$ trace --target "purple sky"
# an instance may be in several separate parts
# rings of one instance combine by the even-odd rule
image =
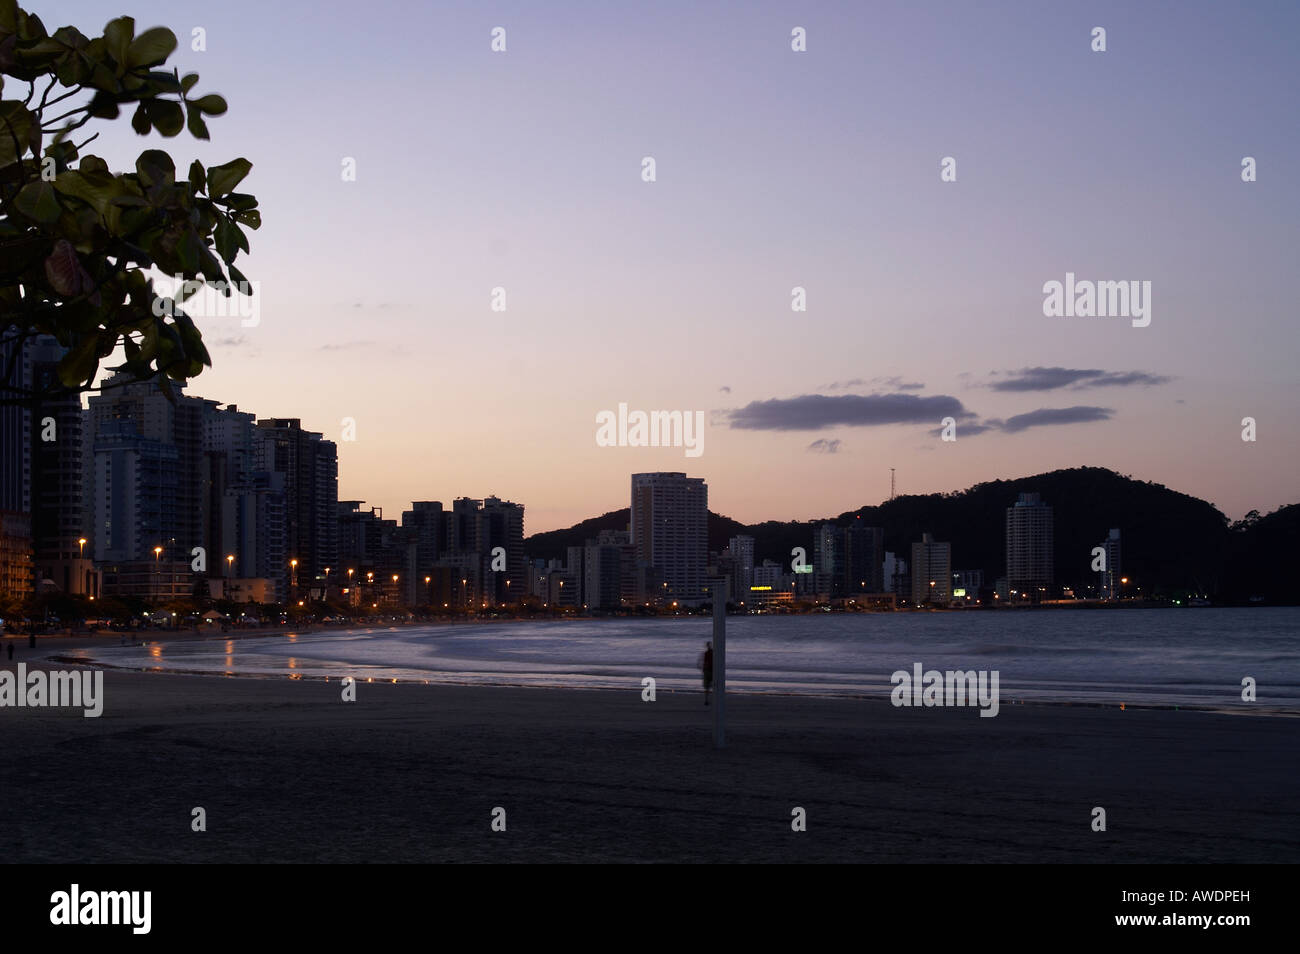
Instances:
[[[895,466],[901,493],[941,491],[1068,466],[1101,465],[1208,499],[1234,517],[1299,501],[1295,292],[1300,84],[1293,47],[1300,16],[1296,4],[649,3],[634,11],[619,3],[193,3],[183,0],[39,4],[48,29],[69,23],[95,33],[117,12],[173,28],[183,41],[174,63],[229,100],[231,112],[210,122],[213,143],[135,137],[124,118],[89,149],[121,168],[160,142],[179,163],[249,157],[265,223],[239,267],[261,285],[261,324],[200,320],[215,363],[188,390],[267,416],[294,416],[338,441],[344,417],[355,418],[357,441],[340,443],[340,498],[362,498],[394,514],[411,500],[495,494],[525,503],[532,533],[626,505],[630,472],[680,469],[709,480],[711,508],[744,521],[820,517],[884,499]],[[1082,279],[1151,281],[1152,320],[1044,317],[1042,285],[1070,271]],[[628,406],[706,412],[705,449],[597,447],[595,415]],[[938,439],[943,409],[957,409],[957,441]],[[1241,182],[1241,157],[1257,158],[1258,182]],[[957,159],[957,182],[940,182],[942,157]],[[792,27],[806,27],[808,52],[790,50]],[[807,288],[808,311],[791,312],[792,287]],[[1092,27],[1107,28],[1107,52],[1091,52]],[[506,27],[507,53],[489,50],[494,26]],[[1257,418],[1258,441],[1240,440],[1244,416]],[[657,182],[641,181],[643,156],[656,158]],[[357,181],[340,181],[343,157],[356,158]],[[194,26],[206,29],[207,52],[189,49]],[[493,287],[506,288],[507,311],[489,309]]]

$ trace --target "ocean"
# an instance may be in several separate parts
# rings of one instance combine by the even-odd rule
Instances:
[[[1187,608],[731,616],[727,623],[727,691],[848,696],[888,696],[895,670],[998,670],[1002,704],[1046,702],[1226,708],[1241,712],[1300,712],[1300,608]],[[144,647],[97,646],[90,652],[97,661],[116,667],[250,676],[336,679],[350,674],[360,683],[385,681],[639,690],[645,677],[654,677],[658,693],[700,690],[698,660],[713,626],[708,617],[443,624],[281,634],[262,637],[159,643]],[[1256,702],[1243,702],[1243,679],[1254,679]]]

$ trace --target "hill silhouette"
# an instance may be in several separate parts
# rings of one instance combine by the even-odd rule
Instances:
[[[1296,545],[1300,538],[1300,503],[1261,517],[1256,512],[1234,525],[1212,504],[1153,482],[1136,480],[1104,468],[1080,467],[1013,479],[986,482],[952,493],[906,496],[820,520],[744,524],[713,512],[709,513],[709,549],[718,552],[731,536],[742,533],[755,537],[755,559],[789,563],[792,547],[805,547],[811,560],[816,528],[827,521],[843,526],[856,522],[885,528],[885,549],[910,560],[910,545],[927,532],[952,545],[952,570],[982,570],[988,583],[1005,574],[1005,512],[1023,492],[1037,493],[1053,508],[1056,582],[1062,584],[1096,583],[1091,569],[1092,551],[1116,527],[1122,534],[1122,573],[1130,579],[1131,592],[1174,598],[1203,593],[1220,602],[1246,603],[1254,596],[1271,603],[1300,603],[1300,568]],[[567,547],[579,545],[602,529],[627,529],[629,511],[626,507],[563,529],[527,537],[524,550],[532,557],[564,559]]]

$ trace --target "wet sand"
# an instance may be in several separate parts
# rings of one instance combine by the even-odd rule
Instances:
[[[340,683],[106,671],[103,716],[94,720],[68,709],[0,708],[1,855],[8,862],[732,861],[955,862],[1295,862],[1300,859],[1300,797],[1295,781],[1300,719],[1186,711],[1007,704],[996,718],[980,718],[976,709],[906,709],[877,700],[731,695],[727,749],[711,747],[711,713],[697,693],[659,693],[656,702],[643,702],[639,683],[622,692],[360,683],[355,702],[342,702]],[[57,650],[53,640],[32,654],[23,642],[10,667]],[[1107,809],[1107,832],[1091,831],[1093,806]],[[207,831],[191,832],[192,808],[206,809]],[[807,831],[790,829],[794,807],[806,809]],[[506,832],[491,831],[492,810],[506,809]]]

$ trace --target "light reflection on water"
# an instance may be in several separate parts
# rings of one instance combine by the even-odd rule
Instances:
[[[1300,707],[1300,608],[1246,609],[1066,610],[934,613],[828,614],[786,617],[731,617],[728,621],[728,688],[736,691],[858,695],[888,695],[891,674],[920,662],[925,669],[998,670],[1003,699],[1240,706],[1242,678],[1256,679],[1259,707]],[[698,657],[711,633],[711,620],[702,618],[439,625],[282,635],[234,640],[199,640],[140,647],[97,647],[91,652],[106,665],[165,669],[314,679],[353,674],[368,681],[626,688],[651,675],[665,692],[699,689]]]

